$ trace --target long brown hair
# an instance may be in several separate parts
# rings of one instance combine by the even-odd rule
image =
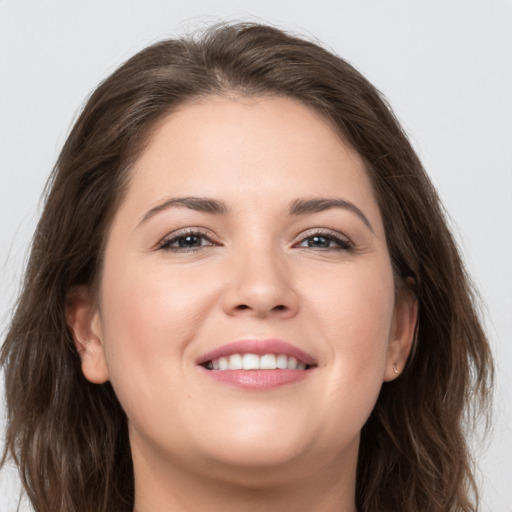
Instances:
[[[374,411],[362,431],[357,478],[357,507],[360,512],[418,512],[477,511],[477,493],[466,435],[478,411],[488,406],[492,369],[489,347],[476,310],[474,296],[438,198],[404,132],[378,91],[347,62],[313,43],[264,25],[236,24],[213,27],[198,37],[162,41],[133,56],[94,91],[67,139],[48,184],[45,207],[36,230],[23,287],[0,358],[5,371],[8,419],[4,460],[11,456],[19,468],[23,485],[36,512],[126,512],[133,507],[133,474],[126,418],[110,384],[96,385],[85,380],[65,317],[66,296],[72,286],[97,283],[101,270],[102,252],[110,222],[125,191],[132,162],[140,155],[155,123],[185,102],[201,96],[230,94],[287,96],[310,106],[337,127],[341,136],[363,157],[380,207],[397,283],[412,277],[419,304],[419,319],[413,351],[401,377],[383,386]]]

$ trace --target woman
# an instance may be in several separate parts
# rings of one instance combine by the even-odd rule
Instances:
[[[63,148],[49,186],[46,205],[35,236],[24,288],[1,354],[6,376],[8,420],[6,453],[18,464],[24,487],[36,511],[292,510],[303,511],[477,511],[476,487],[465,436],[472,414],[487,404],[492,370],[489,348],[476,313],[471,288],[436,195],[404,133],[375,88],[344,61],[312,43],[258,24],[214,27],[201,38],[163,41],[137,54],[98,87],[89,100]]]

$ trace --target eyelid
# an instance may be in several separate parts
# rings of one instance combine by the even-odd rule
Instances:
[[[182,251],[190,251],[195,249],[199,249],[201,247],[186,249],[184,248],[172,247],[166,245],[169,244],[181,238],[188,236],[194,235],[203,237],[209,241],[211,246],[221,245],[215,240],[215,236],[208,230],[204,228],[198,227],[187,227],[172,232],[168,234],[157,243],[155,249],[158,250],[162,249]]]
[[[216,246],[222,245],[211,231],[205,228],[199,227],[188,227],[179,229],[168,234],[164,237],[156,244],[155,249],[158,250],[164,249],[169,250],[175,250],[181,252],[191,251],[200,249],[201,247]],[[291,245],[300,249],[300,244],[306,240],[314,236],[322,236],[330,239],[339,244],[339,247],[326,248],[322,250],[351,250],[356,247],[349,237],[335,230],[324,228],[311,228],[302,232],[296,237],[296,241]],[[192,235],[196,235],[204,238],[210,243],[204,246],[194,247],[189,249],[169,246],[174,242],[181,238]]]
[[[340,244],[340,250],[350,250],[355,249],[355,245],[349,237],[337,231],[327,228],[311,228],[303,232],[297,237],[297,241],[292,245],[295,247],[300,247],[300,245],[303,241],[316,235],[324,236],[324,237],[332,239]],[[332,250],[336,248],[323,249],[326,250]]]

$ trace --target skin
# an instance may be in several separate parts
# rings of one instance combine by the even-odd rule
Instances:
[[[392,366],[402,370],[410,349],[417,312],[415,298],[404,288],[396,292],[381,216],[362,160],[321,117],[293,99],[283,98],[210,98],[186,105],[159,124],[135,165],[125,199],[116,214],[108,236],[98,297],[85,288],[75,290],[67,316],[82,358],[83,374],[93,383],[110,380],[128,416],[136,485],[137,512],[184,511],[355,511],[355,477],[360,431],[375,404],[382,383],[398,377]],[[228,342],[250,338],[280,338],[311,354],[318,363],[305,380],[268,390],[249,390],[215,382],[196,362],[201,355]],[[230,211],[217,215],[180,206],[165,208],[142,221],[149,211],[172,198],[193,196],[223,200]],[[336,208],[300,215],[288,215],[289,204],[297,199],[340,198],[357,206],[372,227],[350,208]],[[162,241],[173,239],[188,228],[206,235],[193,250],[162,248]]]

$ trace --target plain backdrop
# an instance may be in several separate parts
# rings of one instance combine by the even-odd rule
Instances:
[[[497,363],[497,384],[492,435],[485,445],[478,445],[485,512],[512,512],[512,495],[512,255],[512,0],[327,0],[246,0],[186,1],[161,0],[0,0],[0,331],[4,333],[19,286],[30,240],[40,209],[39,195],[77,112],[95,86],[129,56],[153,41],[194,30],[220,20],[247,19],[262,20],[319,40],[355,65],[386,95],[417,149],[449,212],[470,272],[483,296],[485,317]],[[15,473],[10,468],[0,473],[0,512],[15,512],[19,487]],[[0,419],[4,413],[3,393],[0,403]],[[30,510],[27,504],[22,504],[22,512]]]

